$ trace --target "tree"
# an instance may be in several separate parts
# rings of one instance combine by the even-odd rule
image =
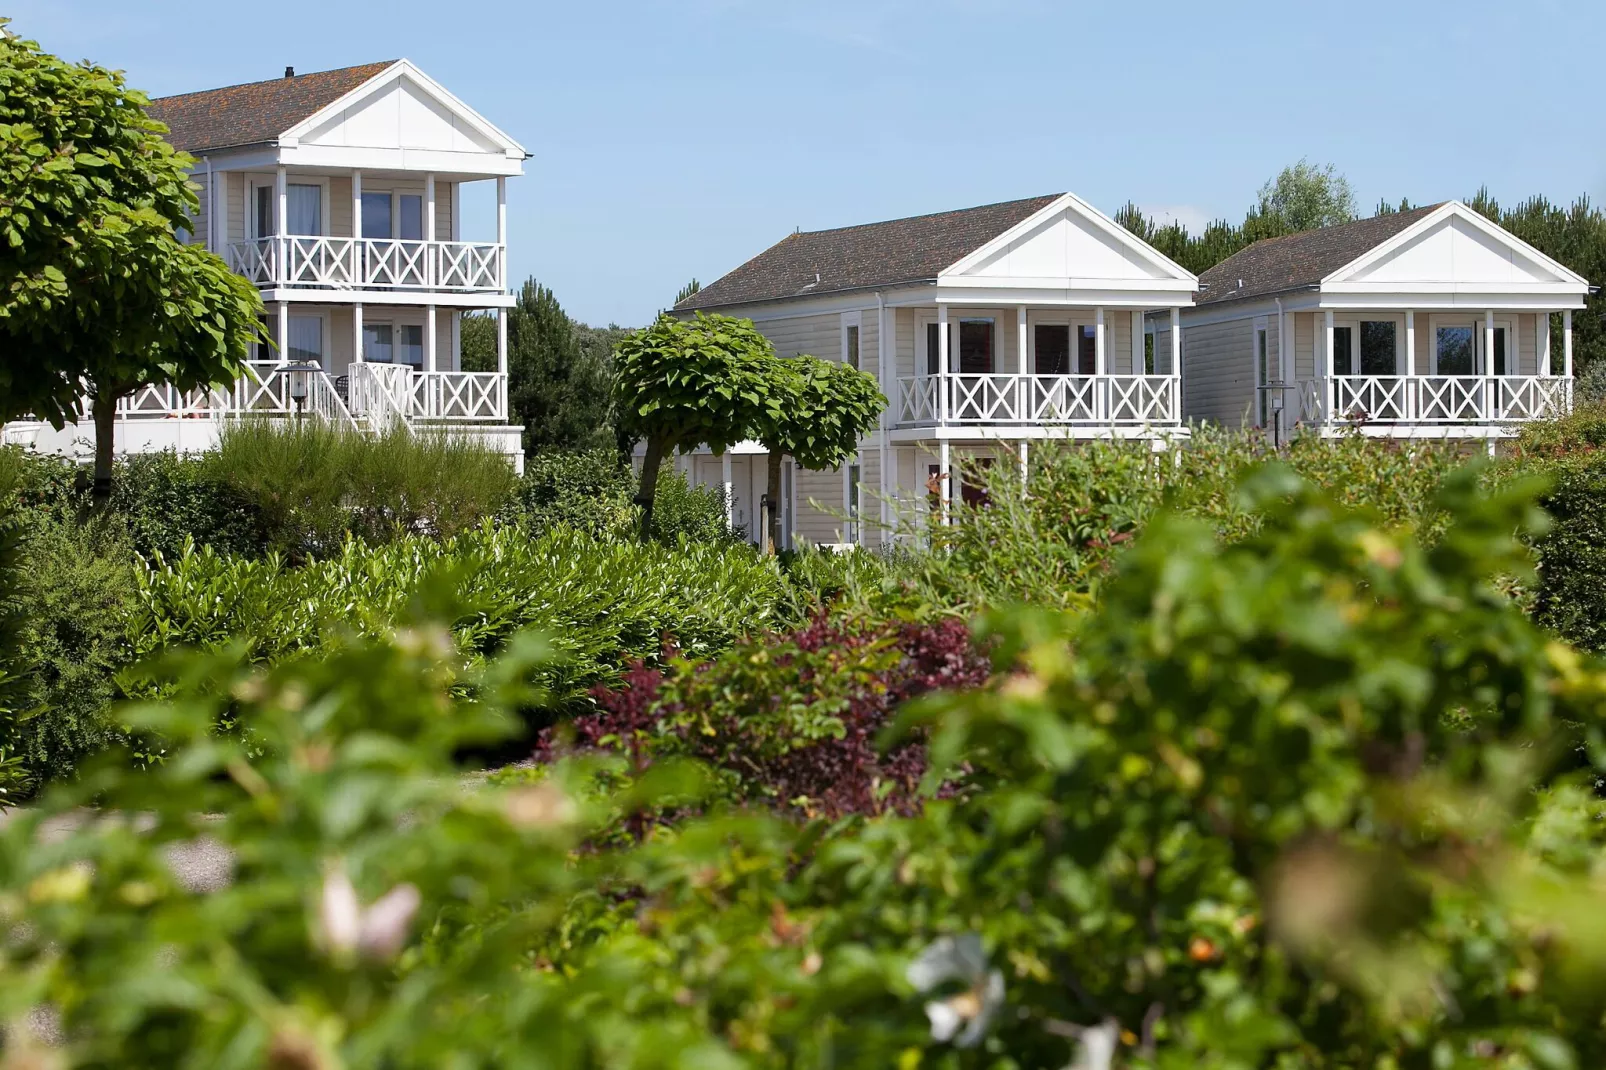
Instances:
[[[751,434],[763,419],[775,419],[773,351],[769,341],[747,320],[701,313],[689,321],[665,314],[651,325],[624,338],[615,349],[613,397],[623,434],[647,439],[637,503],[641,509],[641,535],[644,540],[652,535],[654,497],[661,460],[672,451],[706,445],[718,453]]]
[[[460,342],[460,365],[462,370],[470,372],[493,372],[498,370],[497,341],[497,318],[495,313],[468,313],[461,317],[459,330]]]
[[[765,551],[772,553],[782,534],[779,508],[783,456],[790,456],[803,468],[816,471],[837,468],[857,450],[861,437],[874,429],[887,402],[874,377],[844,364],[807,355],[772,359],[769,372],[771,396],[778,402],[765,409],[755,435],[767,449],[766,516],[763,538]]]
[[[1348,182],[1332,164],[1317,166],[1303,158],[1294,165],[1287,167],[1260,189],[1258,206],[1251,214],[1286,232],[1295,232],[1352,222],[1357,216],[1355,196]]]
[[[683,301],[699,292],[702,287],[699,281],[694,277],[678,291],[674,300],[674,305],[678,306]]]
[[[0,423],[30,412],[58,427],[81,418],[87,398],[96,428],[94,499],[101,506],[109,499],[116,403],[147,383],[187,390],[235,379],[259,334],[261,303],[256,289],[201,246],[180,244],[176,236],[199,210],[199,199],[186,177],[195,160],[162,140],[166,127],[145,115],[146,96],[125,86],[122,74],[89,63],[72,65],[5,31],[0,19],[0,305]]]

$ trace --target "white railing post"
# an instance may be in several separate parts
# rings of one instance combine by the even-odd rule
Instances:
[[[951,521],[951,446],[945,437],[940,442],[939,482],[940,494],[940,521],[943,526],[948,526]]]
[[[1335,336],[1334,313],[1332,309],[1327,309],[1324,315],[1324,349],[1318,370],[1324,385],[1324,401],[1323,424],[1331,423],[1334,415],[1334,340]]]
[[[1171,328],[1171,376],[1173,381],[1171,402],[1172,406],[1172,420],[1180,423],[1182,379],[1182,350],[1180,324],[1180,308],[1173,307],[1170,314]]]
[[[1484,332],[1484,386],[1481,418],[1488,423],[1498,418],[1498,400],[1495,393],[1497,386],[1494,365],[1495,350],[1494,341],[1495,337],[1494,314],[1492,309],[1486,309]]]
[[[948,309],[945,304],[939,304],[938,309],[938,422],[945,425],[948,421],[950,408],[949,389],[949,373],[950,351]]]
[[[1548,378],[1552,377],[1551,337],[1549,313],[1547,311],[1535,313],[1536,327],[1536,347],[1538,355],[1538,373],[1541,378]]]
[[[1095,308],[1095,420],[1101,423],[1109,422],[1112,406],[1112,394],[1113,388],[1108,376],[1105,339],[1105,321],[1104,310],[1102,306]]]
[[[425,242],[424,287],[434,289],[438,275],[435,264],[438,251],[436,244],[436,191],[435,174],[431,172],[425,175],[425,197],[423,234]]]
[[[1420,406],[1417,396],[1417,377],[1414,310],[1407,310],[1405,316],[1405,327],[1406,381],[1404,385],[1405,396],[1404,419],[1411,421],[1417,420]]]
[[[508,287],[506,250],[507,242],[506,178],[499,176],[496,180],[497,206],[498,288],[506,293]]]
[[[437,369],[436,305],[428,303],[425,307],[424,343],[424,370],[433,374]]]

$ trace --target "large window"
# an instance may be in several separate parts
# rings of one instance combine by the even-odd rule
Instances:
[[[994,322],[990,319],[962,319],[959,325],[959,371],[963,374],[990,374],[994,369],[993,353],[994,335]]]
[[[1433,347],[1433,374],[1443,376],[1471,376],[1485,374],[1485,326],[1481,320],[1449,323],[1436,322],[1432,325]],[[1508,323],[1496,323],[1494,331],[1493,375],[1513,375],[1516,371],[1509,357]]]
[[[323,235],[322,218],[322,186],[310,184],[288,184],[287,189],[287,218],[286,233],[293,235]]]
[[[1067,325],[1041,324],[1035,326],[1033,339],[1035,348],[1034,369],[1037,375],[1065,375],[1070,373],[1070,334],[1071,328]]]
[[[288,343],[286,348],[288,360],[292,362],[316,362],[321,364],[323,355],[322,334],[322,318],[314,316],[297,316],[293,315],[288,318]]]
[[[392,225],[392,195],[388,192],[364,192],[361,198],[361,211],[362,217],[361,236],[366,239],[388,239],[394,236]]]
[[[1334,325],[1332,373],[1341,376],[1391,376],[1397,374],[1398,331],[1396,323],[1392,319]]]
[[[423,329],[421,325],[404,324],[397,327],[400,363],[410,364],[416,371],[422,369],[424,359],[423,350]]]
[[[403,240],[423,240],[423,199],[422,195],[402,194],[398,196],[398,209],[399,237]]]
[[[1256,422],[1258,426],[1265,427],[1268,423],[1268,405],[1269,393],[1266,387],[1269,381],[1268,330],[1267,326],[1257,326],[1255,330],[1255,346]]]
[[[381,363],[394,363],[394,334],[391,324],[365,324],[363,330],[363,359],[368,362]]]
[[[843,360],[848,366],[858,369],[860,368],[860,329],[858,325],[848,325],[844,332],[844,351]]]
[[[275,192],[272,186],[259,185],[254,187],[253,237],[259,238],[271,236],[275,233],[274,218],[274,210]]]
[[[1082,325],[1078,331],[1077,373],[1081,375],[1094,375],[1097,370],[1097,329],[1091,325]]]

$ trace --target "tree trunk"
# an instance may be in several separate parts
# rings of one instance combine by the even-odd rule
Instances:
[[[95,444],[93,478],[91,493],[91,504],[94,512],[103,512],[109,504],[112,490],[115,419],[117,396],[115,392],[106,388],[97,388],[92,396],[92,413],[95,430]]]
[[[648,438],[642,471],[640,488],[635,499],[636,503],[641,509],[640,539],[646,541],[651,538],[653,531],[653,515],[657,480],[662,460],[667,451],[668,443],[661,438]]]
[[[767,454],[767,473],[766,496],[769,504],[765,538],[765,553],[774,555],[781,539],[782,527],[781,493],[782,471],[782,456],[778,451],[772,450]]]

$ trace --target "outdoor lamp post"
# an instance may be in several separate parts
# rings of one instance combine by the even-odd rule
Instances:
[[[321,370],[318,364],[311,362],[298,362],[285,365],[284,371],[288,378],[290,398],[295,406],[298,423],[302,420],[311,385],[311,376]]]

